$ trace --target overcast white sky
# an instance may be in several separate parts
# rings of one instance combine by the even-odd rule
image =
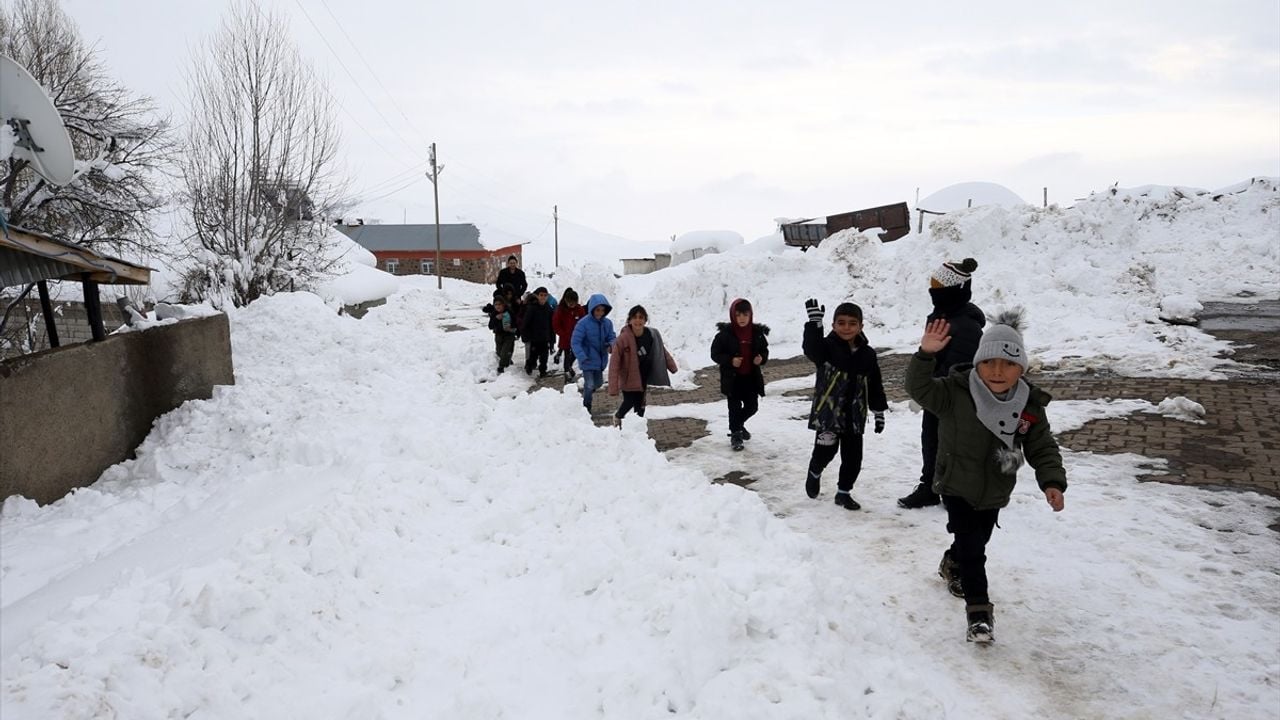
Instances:
[[[262,0],[287,19],[302,53],[328,78],[340,102],[346,157],[356,189],[394,190],[423,172],[430,142],[439,143],[442,218],[451,204],[472,203],[549,213],[557,203],[563,218],[638,240],[657,240],[696,229],[732,229],[751,239],[769,233],[775,217],[826,214],[923,196],[954,182],[980,180],[1001,183],[1035,203],[1047,185],[1051,202],[1065,203],[1108,185],[1183,184],[1212,188],[1259,175],[1280,175],[1280,4],[1274,0],[1125,2],[1028,3],[992,1],[895,3],[729,0],[632,3],[582,1],[426,3],[406,0]],[[197,43],[215,31],[226,4],[164,0],[64,0],[64,6],[121,81],[182,118],[183,68]],[[431,185],[424,179],[359,209],[360,214],[390,222],[432,222]]]

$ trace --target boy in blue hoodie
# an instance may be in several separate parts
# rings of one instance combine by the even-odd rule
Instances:
[[[586,304],[587,314],[579,320],[575,326],[571,339],[571,349],[578,362],[584,380],[583,395],[583,405],[590,413],[594,391],[603,385],[603,373],[607,369],[610,350],[617,337],[611,321],[606,317],[612,308],[604,294],[597,293],[590,296]]]

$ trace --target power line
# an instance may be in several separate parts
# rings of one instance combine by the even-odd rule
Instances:
[[[406,139],[381,111],[373,100],[364,89],[361,83],[350,70],[324,34],[305,9],[300,0],[295,0],[295,2],[309,23],[317,33],[322,41],[361,94],[368,102],[370,107],[384,122],[392,131],[410,150],[420,158],[422,157],[411,142]]]
[[[352,49],[374,79],[386,94],[391,103],[405,120],[409,127],[420,134],[424,134],[404,111],[396,100],[396,96],[391,92],[381,80],[378,74],[363,55],[359,47],[359,43],[354,42],[346,32],[341,22],[332,11],[325,0],[321,0],[322,5]]]

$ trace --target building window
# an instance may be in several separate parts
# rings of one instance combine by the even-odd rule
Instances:
[[[455,267],[459,267],[461,266],[461,262],[460,258],[453,258],[452,261],[452,265]]]
[[[385,261],[385,271],[390,274],[398,274],[399,262],[397,259],[389,259]]]
[[[420,273],[426,275],[434,274],[434,261],[424,259],[420,261]]]

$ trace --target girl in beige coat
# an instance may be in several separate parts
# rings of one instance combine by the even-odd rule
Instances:
[[[620,427],[622,418],[633,408],[640,417],[644,416],[648,385],[671,386],[669,374],[678,370],[675,359],[666,350],[658,331],[647,326],[647,311],[638,304],[629,311],[626,327],[619,333],[611,351],[612,359],[609,365],[608,393],[615,397],[621,392],[623,400],[614,415],[614,425]]]

